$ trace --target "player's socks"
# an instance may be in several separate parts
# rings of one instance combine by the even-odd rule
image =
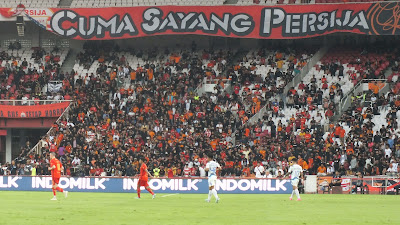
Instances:
[[[52,189],[53,191],[53,195],[56,196],[56,189]]]
[[[295,193],[294,189],[291,194],[290,199],[294,198],[293,197],[294,192]]]
[[[208,199],[206,200],[210,201],[211,200],[212,192],[213,191],[209,190],[208,197]]]
[[[59,187],[57,187],[56,190],[60,192],[63,192],[63,189]]]
[[[218,197],[217,191],[214,189],[212,189],[212,193],[214,196],[216,200],[220,199]]]
[[[297,199],[300,199],[300,197],[298,189],[297,190],[296,188],[295,193],[297,197]]]
[[[140,187],[137,191],[138,198],[140,198],[140,191],[141,193],[140,189]]]
[[[154,193],[150,188],[146,188],[146,189],[150,194],[154,195]]]

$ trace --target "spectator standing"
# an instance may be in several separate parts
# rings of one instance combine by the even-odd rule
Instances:
[[[206,173],[203,167],[201,165],[199,168],[200,173],[200,177],[206,177]]]
[[[254,169],[255,177],[258,178],[264,178],[265,176],[265,169],[262,164],[263,163],[259,163],[258,166],[257,165]]]

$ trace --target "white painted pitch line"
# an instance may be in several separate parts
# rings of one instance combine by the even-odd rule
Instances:
[[[166,197],[176,195],[180,194],[178,193],[174,193],[176,194],[169,194],[161,196],[162,197]]]

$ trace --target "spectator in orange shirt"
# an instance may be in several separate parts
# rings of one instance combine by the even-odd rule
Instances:
[[[317,176],[326,176],[326,170],[327,170],[325,166],[323,165],[325,164],[322,164],[318,167],[317,172]]]

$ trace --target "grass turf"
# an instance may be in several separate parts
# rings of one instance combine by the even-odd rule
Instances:
[[[221,201],[217,205],[213,200],[210,204],[203,201],[207,196],[203,194],[180,194],[174,195],[158,194],[156,199],[152,200],[150,195],[143,193],[140,200],[135,199],[136,195],[132,193],[70,193],[68,198],[64,199],[63,195],[58,193],[58,201],[49,201],[52,196],[52,192],[18,192],[2,191],[0,195],[0,224],[25,224],[29,225],[50,224],[83,224],[87,225],[94,224],[98,225],[147,224],[206,224],[210,225],[219,224],[348,224],[400,224],[400,215],[398,211],[399,196],[364,195],[302,195],[302,202],[289,201],[288,195],[233,194],[220,195]]]

